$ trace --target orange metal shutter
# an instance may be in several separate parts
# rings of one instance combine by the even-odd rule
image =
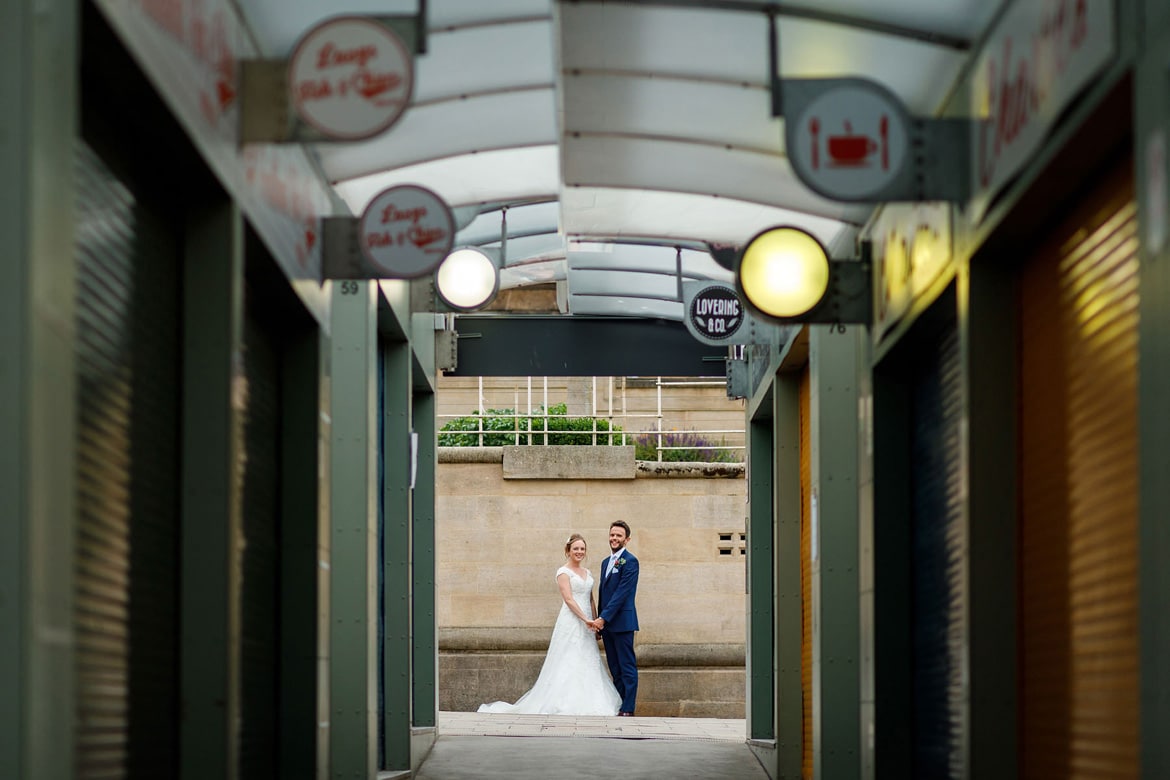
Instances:
[[[1138,442],[1137,436],[1138,238],[1129,163],[1086,192],[1098,193],[1051,236],[1022,274],[1020,296],[1020,498],[1021,776],[1025,778],[1136,778],[1139,772],[1137,586]]]
[[[800,421],[801,544],[801,585],[802,605],[801,634],[802,742],[802,777],[812,779],[814,770],[813,752],[812,627],[811,548],[811,439],[810,416],[810,375],[807,365],[802,373],[799,393]]]

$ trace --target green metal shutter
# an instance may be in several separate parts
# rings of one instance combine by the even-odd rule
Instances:
[[[278,681],[280,672],[278,647],[279,625],[279,476],[281,445],[280,363],[275,342],[249,307],[244,326],[244,380],[240,393],[243,443],[238,475],[241,481],[243,508],[241,647],[242,714],[240,738],[240,777],[244,780],[276,777],[278,769],[277,742],[280,715]],[[305,604],[304,609],[313,609],[315,605]]]
[[[178,395],[178,242],[173,228],[151,207],[158,200],[141,196],[89,146],[79,141],[76,158],[78,405],[76,590],[75,613],[77,680],[76,774],[80,778],[173,777],[176,760],[177,683]]]
[[[963,777],[962,733],[965,721],[964,654],[964,566],[966,547],[962,524],[962,483],[959,432],[962,404],[962,388],[957,331],[952,320],[922,347],[914,376],[911,443],[912,471],[913,602],[912,631],[914,726],[914,777],[929,780]]]

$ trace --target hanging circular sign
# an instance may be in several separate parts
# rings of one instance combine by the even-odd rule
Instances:
[[[798,177],[815,192],[832,199],[846,201],[882,200],[884,192],[904,174],[904,167],[911,164],[909,124],[900,102],[885,88],[862,79],[834,79],[825,81],[818,94],[795,110],[793,116],[786,118],[786,147],[790,163]]]
[[[713,285],[703,289],[696,293],[690,304],[688,314],[692,327],[701,335],[712,340],[723,340],[732,337],[741,327],[745,319],[742,304],[734,289],[724,285]]]
[[[369,204],[359,219],[359,242],[363,256],[377,269],[390,278],[416,278],[431,273],[449,253],[453,244],[455,228],[452,212],[446,203],[430,190],[414,185],[402,185],[382,191]]]
[[[367,17],[343,16],[328,20],[312,28],[297,44],[290,59],[287,79],[290,103],[303,121],[331,139],[358,140],[369,138],[387,130],[396,122],[409,105],[413,86],[413,59],[403,41],[388,27]]]

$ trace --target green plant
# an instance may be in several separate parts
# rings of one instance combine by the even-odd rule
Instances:
[[[438,436],[438,446],[480,446],[480,430],[484,431],[482,446],[498,446],[516,444],[589,445],[594,443],[592,434],[595,426],[598,433],[596,443],[600,445],[621,445],[620,426],[613,425],[607,420],[588,417],[568,417],[566,403],[550,405],[546,418],[542,408],[530,415],[515,415],[514,409],[488,409],[482,415],[478,412],[454,419],[443,425]]]
[[[731,463],[740,462],[740,458],[733,449],[709,449],[727,444],[724,439],[717,443],[690,431],[664,431],[660,434],[652,433],[639,434],[634,440],[636,460],[658,461],[659,435],[662,448],[680,447],[685,449],[662,449],[661,460],[665,462],[698,462]]]

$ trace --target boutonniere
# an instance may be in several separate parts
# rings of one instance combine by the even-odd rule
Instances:
[[[615,567],[618,566],[624,565],[626,563],[626,559],[623,557],[624,558],[620,558],[614,563]]]

